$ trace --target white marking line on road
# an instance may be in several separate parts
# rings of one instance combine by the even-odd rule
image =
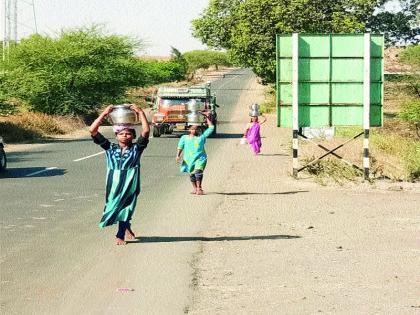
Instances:
[[[50,170],[57,169],[57,167],[51,167],[47,168],[43,170],[38,171],[25,175],[27,177],[39,174]]]
[[[101,152],[88,156],[74,160],[72,161],[76,162],[84,160],[98,155],[105,153],[105,151],[101,151]]]

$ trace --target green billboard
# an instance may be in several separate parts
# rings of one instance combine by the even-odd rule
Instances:
[[[292,127],[293,119],[293,112],[292,108],[294,89],[297,95],[298,121],[299,127],[318,127],[348,125],[362,126],[364,119],[364,102],[367,94],[370,99],[369,119],[371,126],[382,126],[383,120],[383,54],[384,40],[383,35],[370,34],[369,60],[366,64],[365,38],[364,34],[298,34],[296,44],[292,42],[292,34],[279,34],[276,38],[276,75],[277,125],[283,127]],[[368,77],[370,77],[368,84],[368,95],[366,91],[366,67],[369,67]],[[293,74],[294,69],[296,69],[295,80]]]

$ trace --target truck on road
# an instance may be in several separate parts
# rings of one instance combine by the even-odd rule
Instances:
[[[217,121],[217,117],[216,108],[220,106],[216,104],[216,96],[211,93],[211,86],[209,82],[203,85],[197,85],[189,87],[170,87],[166,86],[160,87],[154,97],[152,112],[152,132],[154,137],[159,137],[165,134],[171,134],[174,132],[182,132],[188,129],[191,124],[199,124],[201,129],[204,130],[208,128],[205,118],[199,121],[189,122],[188,115],[192,113],[188,110],[188,105],[192,102],[201,106],[201,111],[209,112],[209,117],[215,128],[212,136],[216,135]]]

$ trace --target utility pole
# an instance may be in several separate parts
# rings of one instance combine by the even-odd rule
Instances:
[[[2,16],[3,36],[3,55],[2,57],[4,62],[8,57],[9,51],[11,43],[17,44],[19,40],[18,25],[19,25],[28,29],[33,33],[38,33],[37,26],[35,7],[35,0],[2,0]],[[20,21],[21,17],[21,10],[27,11],[29,5],[31,8],[31,15],[33,20],[33,25],[29,25],[32,23],[24,23]]]

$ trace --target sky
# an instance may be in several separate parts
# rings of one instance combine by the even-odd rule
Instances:
[[[34,2],[37,29],[39,34],[43,35],[56,36],[64,29],[71,29],[96,24],[103,25],[108,34],[126,35],[142,40],[146,45],[145,51],[139,54],[154,56],[170,56],[171,45],[183,53],[187,51],[207,48],[191,35],[192,31],[191,20],[198,18],[208,4],[210,0],[18,0],[18,39],[35,32],[35,21],[33,13],[32,1]]]

